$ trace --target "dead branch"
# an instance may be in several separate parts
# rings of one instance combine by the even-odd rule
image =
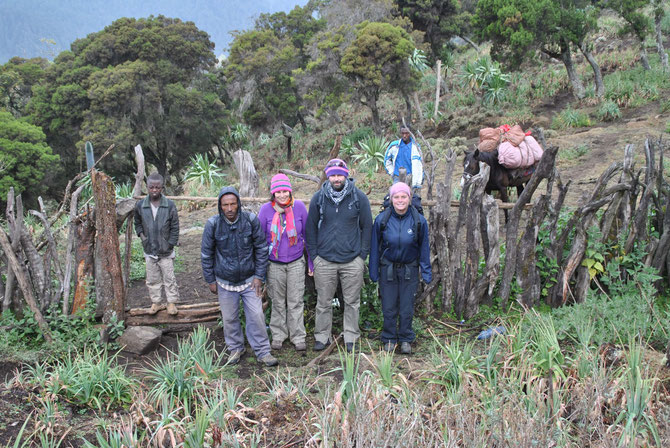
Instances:
[[[50,343],[53,339],[48,325],[44,319],[34,297],[32,287],[27,277],[26,273],[22,267],[10,243],[7,235],[4,230],[0,230],[0,244],[5,252],[12,269],[15,274],[24,297],[36,320],[39,326],[42,331],[46,341]]]

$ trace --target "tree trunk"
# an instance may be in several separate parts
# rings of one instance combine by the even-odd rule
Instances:
[[[239,173],[240,179],[240,196],[245,197],[257,197],[259,190],[259,177],[255,169],[252,157],[248,151],[240,149],[233,154],[234,161]]]
[[[663,37],[662,33],[661,24],[664,14],[663,8],[658,7],[655,12],[654,22],[655,26],[655,35],[656,39],[657,51],[660,57],[662,65],[665,71],[669,70],[668,54],[665,51],[663,41]]]
[[[291,135],[287,135],[286,137],[287,143],[287,161],[290,162],[292,158],[292,137]]]
[[[407,123],[411,124],[412,120],[412,108],[409,94],[407,93],[403,93],[403,98],[405,102],[406,108],[406,115]]]
[[[565,66],[570,81],[573,88],[573,92],[576,98],[580,99],[584,98],[585,94],[585,90],[582,82],[572,60],[570,47],[568,43],[561,43],[561,59]]]
[[[580,46],[581,51],[591,66],[594,73],[595,92],[597,97],[601,98],[604,94],[604,86],[602,72],[595,58],[592,53],[583,41]]]
[[[645,70],[649,70],[651,69],[648,58],[646,49],[642,40],[640,43],[640,60],[642,65]]]
[[[96,203],[95,222],[96,233],[95,250],[95,280],[97,303],[102,313],[104,323],[110,323],[114,317],[119,321],[124,320],[124,289],[119,248],[118,232],[116,222],[116,205],[114,184],[108,176],[103,173],[93,169],[91,173],[93,191]]]
[[[370,108],[372,115],[372,122],[374,131],[376,135],[382,135],[382,128],[377,103],[377,99],[374,95],[370,95],[367,99],[368,103],[368,107]]]

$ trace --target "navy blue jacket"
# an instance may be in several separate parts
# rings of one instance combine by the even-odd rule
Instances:
[[[203,231],[201,250],[201,262],[205,281],[209,284],[215,283],[217,278],[233,286],[242,285],[254,278],[265,279],[268,263],[268,248],[264,232],[256,215],[242,210],[239,194],[234,187],[223,187],[219,194],[217,204],[219,213],[208,220]],[[238,218],[233,224],[228,223],[224,216],[220,206],[221,196],[232,193],[237,197],[238,205]]]
[[[418,215],[421,222],[419,226],[420,230],[417,239],[413,236],[414,219],[409,210],[403,215],[398,215],[391,205],[391,213],[383,233],[381,229],[382,214],[378,215],[373,224],[369,264],[370,279],[376,283],[379,278],[381,263],[396,263],[409,264],[418,261],[422,277],[425,283],[430,283],[432,279],[432,270],[430,262],[430,253],[428,229],[428,225],[423,215]]]
[[[310,202],[306,227],[305,241],[310,258],[314,261],[317,256],[334,263],[347,263],[353,260],[358,256],[365,260],[370,250],[370,239],[372,223],[372,216],[369,201],[366,195],[353,185],[351,190],[338,206],[325,194],[326,183],[315,193]],[[319,202],[323,210],[319,211]],[[323,195],[322,201],[318,198]]]

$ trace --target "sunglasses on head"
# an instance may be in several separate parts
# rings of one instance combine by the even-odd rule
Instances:
[[[346,167],[346,166],[345,162],[341,161],[329,161],[327,165],[327,167]]]

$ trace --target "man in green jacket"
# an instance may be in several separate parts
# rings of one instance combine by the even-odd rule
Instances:
[[[164,179],[159,173],[153,172],[147,179],[148,196],[135,205],[134,222],[137,234],[142,241],[146,264],[146,283],[152,303],[150,314],[156,314],[161,308],[162,292],[164,288],[167,301],[167,313],[174,316],[178,313],[176,302],[180,299],[174,269],[175,247],[178,243],[179,233],[179,220],[175,203],[163,196]]]

